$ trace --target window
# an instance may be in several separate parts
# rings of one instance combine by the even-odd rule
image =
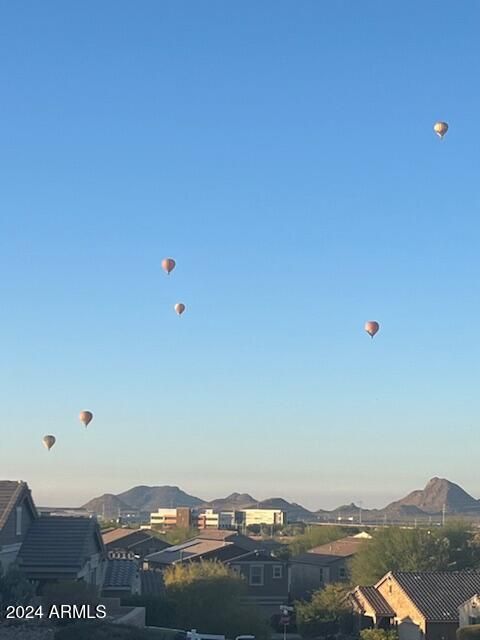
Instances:
[[[339,570],[339,575],[340,579],[345,579],[347,577],[347,573],[345,568],[344,567],[340,567]]]
[[[273,579],[281,579],[283,575],[283,569],[282,565],[273,565]]]
[[[249,584],[252,586],[264,586],[264,565],[251,565],[250,567]]]
[[[323,569],[321,566],[319,569],[319,579],[322,583],[324,579],[323,571]]]
[[[16,535],[18,536],[22,534],[22,506],[18,506],[16,509]]]

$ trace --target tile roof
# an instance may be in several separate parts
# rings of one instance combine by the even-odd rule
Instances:
[[[393,610],[380,592],[376,590],[374,586],[359,586],[354,591],[352,595],[357,599],[357,594],[364,598],[373,610],[377,616],[392,617],[396,615],[394,610]],[[356,600],[361,604],[363,602]]]
[[[315,547],[309,550],[308,553],[311,553],[327,555],[332,555],[346,557],[351,556],[358,552],[361,547],[365,544],[365,538],[349,536],[338,540]]]
[[[105,589],[120,588],[131,588],[132,585],[138,572],[138,567],[135,561],[128,560],[108,560],[107,567],[103,588]]]
[[[22,567],[39,568],[45,567],[52,568],[81,568],[88,557],[88,546],[92,537],[97,537],[99,552],[104,550],[103,543],[100,535],[97,521],[93,518],[54,516],[46,516],[37,519],[33,522],[28,531],[19,553],[19,562]]]
[[[138,529],[118,528],[108,531],[102,533],[102,537],[105,545],[109,545],[120,540],[125,541],[127,544],[136,543],[140,541],[146,540],[152,537],[150,534]],[[128,541],[124,540],[129,537]]]
[[[252,551],[244,553],[241,555],[233,557],[226,561],[226,564],[234,563],[251,562],[269,562],[277,564],[284,564],[284,561],[274,557],[268,551],[260,549],[261,550]]]
[[[290,561],[292,563],[303,564],[307,564],[319,566],[328,566],[336,562],[344,559],[345,557],[325,554],[310,553],[308,552],[292,557]]]
[[[206,540],[228,541],[229,542],[234,543],[238,546],[242,547],[246,550],[254,550],[259,547],[259,543],[253,540],[249,537],[238,533],[237,531],[216,529],[207,529],[200,532],[195,538]]]
[[[213,558],[222,561],[245,554],[246,550],[235,543],[218,540],[213,540],[193,539],[182,544],[167,548],[164,550],[150,554],[145,557],[145,561],[163,565],[169,565],[177,562],[192,561]]]
[[[458,607],[480,591],[480,571],[423,572],[395,572],[388,573],[376,586],[377,587],[386,580],[392,579],[396,581],[401,588],[427,620],[432,622],[458,622]]]
[[[26,482],[20,481],[0,481],[0,531],[7,521],[13,508],[14,508],[23,493],[27,493],[30,497],[31,501],[30,491]],[[32,509],[36,516],[35,508],[32,501]]]
[[[164,593],[165,589],[162,573],[158,571],[144,569],[140,571],[141,585],[141,594],[149,596],[150,595],[161,595]]]

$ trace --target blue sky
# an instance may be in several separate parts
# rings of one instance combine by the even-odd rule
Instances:
[[[198,496],[210,498],[245,490],[259,498],[280,495],[313,507],[332,507],[348,499],[378,507],[438,475],[455,480],[479,498],[478,445],[480,351],[478,119],[480,100],[478,81],[480,7],[477,2],[292,1],[160,1],[10,2],[0,1],[0,300],[1,477],[28,480],[39,504],[77,504],[104,492],[118,492],[137,484],[176,484]],[[76,421],[80,409],[92,409],[96,418],[86,432]],[[160,271],[161,258],[172,255],[179,266],[169,279]],[[447,137],[441,142],[431,129],[438,118],[451,123]],[[369,318],[383,325],[374,342],[362,330]],[[44,434],[56,434],[57,444],[49,454],[40,443]],[[171,308],[179,300],[188,305],[180,320]]]

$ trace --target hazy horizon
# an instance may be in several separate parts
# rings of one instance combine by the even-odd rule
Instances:
[[[253,487],[249,490],[239,487],[212,495],[207,495],[195,490],[195,483],[188,486],[168,482],[162,483],[149,483],[141,482],[137,484],[118,488],[100,490],[94,495],[85,495],[84,499],[80,498],[72,502],[70,494],[65,493],[65,500],[54,498],[52,501],[52,488],[36,490],[36,486],[29,483],[36,505],[44,507],[78,507],[95,498],[105,494],[112,494],[117,495],[130,489],[134,486],[176,486],[188,494],[208,502],[220,498],[224,498],[235,492],[248,494],[259,501],[271,498],[283,498],[291,502],[295,502],[312,511],[320,509],[330,510],[345,504],[354,503],[364,509],[384,508],[388,504],[404,497],[409,493],[417,489],[423,489],[430,478],[427,478],[422,485],[405,487],[402,493],[397,494],[371,491],[360,495],[353,490],[343,489],[336,492],[330,490],[320,491],[317,496],[313,491],[304,495],[303,499],[292,494],[286,495],[282,493],[258,494]],[[451,478],[446,478],[458,485],[476,499],[480,498],[478,494]],[[352,498],[353,493],[358,497]]]
[[[383,506],[441,474],[479,497],[477,434],[480,412],[479,261],[480,228],[478,174],[480,91],[478,82],[480,4],[426,0],[395,5],[375,0],[360,3],[272,0],[256,3],[144,1],[140,8],[125,0],[74,3],[2,3],[0,45],[4,93],[0,106],[0,300],[2,438],[0,452],[0,477],[29,481],[38,504],[78,504],[104,492],[118,492],[140,484],[174,484],[207,498],[244,490],[260,498],[278,495],[316,509],[362,499],[364,507]],[[372,341],[362,328],[368,319],[380,322],[380,331]],[[79,410],[93,410],[94,420],[86,430],[77,421]],[[432,132],[436,120],[446,120],[450,127],[443,141]],[[171,255],[178,265],[168,278],[161,270],[161,260]],[[58,439],[50,453],[41,444],[47,433]],[[172,310],[178,301],[188,305],[181,319]]]

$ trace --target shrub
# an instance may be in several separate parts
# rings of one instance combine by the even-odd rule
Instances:
[[[361,640],[398,640],[398,635],[395,630],[373,629],[363,629],[360,633]]]
[[[33,597],[34,593],[34,588],[17,566],[11,565],[5,574],[0,564],[0,611],[9,605],[25,605],[29,603]]]
[[[64,581],[66,582],[53,583],[46,586],[43,592],[43,602],[45,607],[49,612],[54,605],[59,609],[63,605],[76,605],[80,606],[85,605],[90,606],[93,611],[99,601],[96,588],[82,581]],[[66,618],[55,620],[58,625],[72,624],[74,621]]]
[[[55,635],[55,640],[147,640],[151,640],[154,636],[150,635],[147,630],[140,629],[133,627],[103,622],[93,621],[82,621],[68,626],[58,631]]]
[[[122,599],[121,604],[127,606],[140,607],[144,607],[146,611],[146,625],[149,626],[161,627],[176,626],[176,608],[175,603],[163,596],[153,596],[133,595]]]

